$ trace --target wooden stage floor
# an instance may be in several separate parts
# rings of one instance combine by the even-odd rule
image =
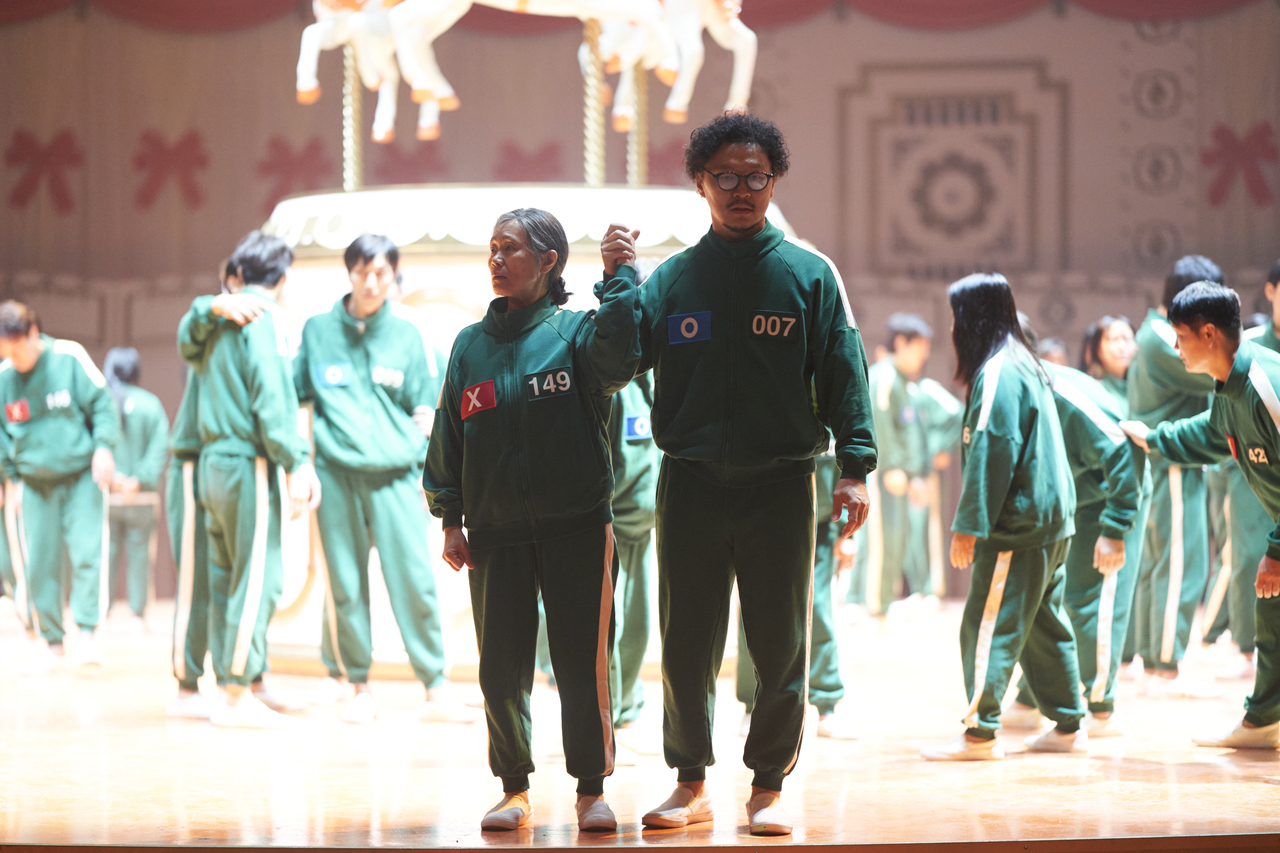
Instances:
[[[956,735],[965,705],[957,649],[958,604],[907,624],[868,620],[841,629],[847,695],[840,708],[859,723],[860,740],[840,742],[807,736],[798,769],[787,781],[784,800],[797,825],[792,838],[760,839],[746,835],[744,808],[751,776],[741,763],[740,715],[731,680],[720,680],[716,764],[708,772],[718,819],[689,830],[640,831],[639,816],[667,796],[675,777],[660,758],[660,684],[646,682],[649,704],[642,722],[623,736],[639,752],[607,782],[606,794],[622,824],[617,835],[578,836],[573,816],[573,781],[564,774],[555,692],[540,684],[535,699],[534,817],[530,828],[512,834],[481,834],[478,820],[501,792],[486,765],[484,727],[419,723],[414,712],[422,691],[414,682],[375,682],[381,719],[367,728],[344,725],[333,706],[311,708],[287,731],[224,730],[200,722],[166,720],[164,707],[173,692],[163,603],[148,618],[156,633],[125,637],[114,619],[100,631],[106,664],[93,676],[62,669],[36,678],[16,674],[25,643],[15,618],[0,617],[0,845],[247,846],[403,846],[451,848],[608,846],[656,847],[812,845],[834,846],[920,844],[958,852],[987,841],[991,850],[1136,850],[1249,848],[1280,851],[1280,822],[1280,757],[1275,753],[1196,748],[1190,733],[1237,720],[1248,683],[1225,682],[1227,697],[1219,700],[1154,700],[1137,697],[1133,682],[1121,685],[1129,735],[1095,743],[1087,756],[1028,755],[1015,735],[1001,735],[1011,754],[1003,763],[941,764],[920,760],[918,749]],[[317,679],[272,674],[272,688],[304,694]],[[1198,649],[1187,669],[1204,678],[1213,674],[1208,659]],[[480,697],[474,682],[458,686],[469,700]]]

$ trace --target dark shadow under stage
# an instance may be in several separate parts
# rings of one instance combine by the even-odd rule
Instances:
[[[605,791],[622,825],[616,835],[578,835],[573,818],[573,781],[564,774],[556,693],[540,683],[536,691],[532,825],[513,834],[480,833],[477,822],[501,792],[485,763],[486,735],[481,725],[423,724],[415,715],[422,688],[410,682],[374,682],[381,714],[373,726],[346,726],[334,706],[310,708],[286,731],[229,730],[164,717],[165,704],[173,692],[164,606],[148,617],[155,633],[124,637],[113,620],[100,631],[106,664],[92,675],[61,668],[38,678],[17,675],[25,644],[15,618],[0,616],[0,845],[15,851],[29,845],[83,846],[389,847],[480,848],[659,847],[668,853],[706,846],[859,848],[965,851],[1137,851],[1242,849],[1280,851],[1280,757],[1276,753],[1195,748],[1189,734],[1237,720],[1248,682],[1225,682],[1226,698],[1199,701],[1143,698],[1132,681],[1121,684],[1128,736],[1094,742],[1088,756],[1032,755],[1021,752],[1021,733],[1001,733],[1010,755],[1004,762],[941,765],[920,760],[918,749],[958,734],[964,702],[956,639],[959,607],[907,622],[865,620],[841,628],[846,696],[840,710],[856,720],[861,738],[843,743],[807,734],[799,766],[786,783],[784,800],[797,825],[793,837],[763,840],[746,834],[744,807],[751,775],[741,764],[740,707],[730,680],[720,680],[716,763],[707,773],[718,819],[687,830],[640,831],[639,815],[665,798],[675,780],[660,754],[660,685],[646,682],[648,705],[639,725],[620,733],[622,759]],[[273,674],[272,688],[304,695],[317,679]],[[1213,675],[1210,657],[1197,649],[1186,668],[1206,680]],[[465,699],[480,697],[475,683],[460,683]]]

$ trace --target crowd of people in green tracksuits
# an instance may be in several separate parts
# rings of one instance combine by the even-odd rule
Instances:
[[[576,779],[579,829],[613,832],[618,822],[604,795],[624,730],[639,720],[646,701],[640,675],[655,624],[661,647],[663,756],[677,778],[671,795],[640,818],[646,828],[685,827],[715,819],[705,771],[712,763],[716,688],[731,622],[738,633],[737,697],[745,707],[743,760],[753,775],[745,816],[753,836],[792,833],[781,790],[799,760],[808,705],[816,707],[818,737],[853,739],[857,728],[836,709],[846,690],[838,649],[837,597],[874,616],[937,608],[951,570],[969,572],[959,643],[967,706],[956,738],[921,751],[928,760],[1000,760],[1000,728],[1030,730],[1029,751],[1084,753],[1091,738],[1124,735],[1116,683],[1131,672],[1149,696],[1197,698],[1218,693],[1179,670],[1188,648],[1229,632],[1240,653],[1235,674],[1256,678],[1243,719],[1230,731],[1195,737],[1203,746],[1280,748],[1280,526],[1280,343],[1273,318],[1252,322],[1212,261],[1193,254],[1174,264],[1160,301],[1136,331],[1125,317],[1105,316],[1088,329],[1079,370],[1066,366],[1061,341],[1040,341],[1002,274],[974,273],[949,286],[958,397],[924,374],[935,333],[920,316],[894,313],[871,364],[836,266],[765,216],[791,158],[779,128],[752,115],[727,115],[695,130],[684,166],[713,223],[700,241],[649,269],[624,214],[603,233],[596,311],[566,310],[569,238],[553,213],[526,207],[499,215],[488,248],[493,302],[446,350],[400,302],[400,250],[389,238],[364,233],[343,254],[351,292],[300,326],[279,304],[294,256],[283,239],[252,231],[220,268],[221,293],[197,298],[178,326],[178,350],[190,369],[172,427],[158,398],[141,388],[138,352],[112,349],[100,372],[80,345],[45,335],[33,310],[12,300],[0,304],[0,458],[4,475],[1,580],[50,668],[64,652],[64,602],[76,624],[68,653],[82,666],[102,662],[95,634],[123,573],[132,617],[146,614],[162,502],[177,572],[171,668],[179,687],[167,713],[233,727],[283,728],[291,703],[266,689],[267,631],[283,590],[283,526],[313,511],[325,584],[320,653],[327,676],[312,701],[352,694],[341,716],[354,725],[376,720],[369,568],[374,547],[412,672],[424,687],[424,721],[487,724],[489,764],[503,795],[480,821],[485,831],[517,830],[532,818],[531,698],[541,645],[559,692],[566,772]],[[478,650],[483,710],[460,702],[447,678],[433,551],[467,576]],[[943,537],[943,475],[959,481],[949,547]],[[1280,263],[1263,294],[1280,316]],[[210,660],[217,699],[198,688]],[[1201,637],[1191,626],[1204,604]]]

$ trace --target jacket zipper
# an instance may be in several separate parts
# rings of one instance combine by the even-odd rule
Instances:
[[[734,343],[736,336],[734,332],[736,317],[734,298],[736,288],[731,283],[728,289],[728,320],[725,331],[727,342],[725,411],[723,424],[722,451],[722,467],[727,475],[730,466],[732,433],[732,416],[734,397],[734,368],[735,350]],[[731,282],[736,280],[738,268],[737,260],[730,260]]]
[[[508,421],[517,459],[519,486],[528,521],[531,527],[537,526],[529,491],[529,480],[525,463],[524,442],[526,438],[521,430],[516,411],[519,399],[518,395],[519,385],[516,380],[516,372],[515,341],[509,341],[506,346],[508,364],[505,373],[507,392],[509,399],[509,416]]]

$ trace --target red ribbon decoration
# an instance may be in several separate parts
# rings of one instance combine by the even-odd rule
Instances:
[[[1226,124],[1218,123],[1211,133],[1216,147],[1201,149],[1201,162],[1205,166],[1219,169],[1209,188],[1208,200],[1212,207],[1223,206],[1237,173],[1242,175],[1247,190],[1255,205],[1262,207],[1271,206],[1273,195],[1258,161],[1275,162],[1280,156],[1270,122],[1260,122],[1252,127],[1241,140]]]
[[[499,160],[492,171],[495,180],[517,182],[536,182],[553,180],[563,177],[564,171],[561,146],[560,142],[549,142],[532,153],[527,152],[513,141],[505,141],[499,148]]]
[[[71,129],[65,129],[56,135],[48,146],[43,146],[31,132],[20,129],[15,132],[12,142],[5,152],[5,164],[11,166],[26,165],[27,170],[8,197],[10,206],[21,209],[26,207],[34,196],[42,179],[47,178],[53,207],[58,214],[65,215],[74,210],[74,202],[65,172],[82,164],[83,154]]]
[[[269,138],[266,157],[257,163],[257,173],[264,178],[276,177],[265,204],[265,211],[269,216],[278,201],[296,189],[311,190],[319,189],[333,168],[332,160],[325,154],[323,142],[314,135],[301,150],[296,152],[284,137],[277,135]]]
[[[195,171],[205,169],[208,165],[209,159],[199,132],[193,130],[186,133],[171,147],[167,146],[158,132],[154,130],[146,130],[141,134],[139,147],[133,158],[134,170],[146,172],[147,176],[135,197],[137,207],[144,210],[150,209],[171,177],[176,181],[186,206],[191,209],[203,206],[204,193],[196,179]]]

